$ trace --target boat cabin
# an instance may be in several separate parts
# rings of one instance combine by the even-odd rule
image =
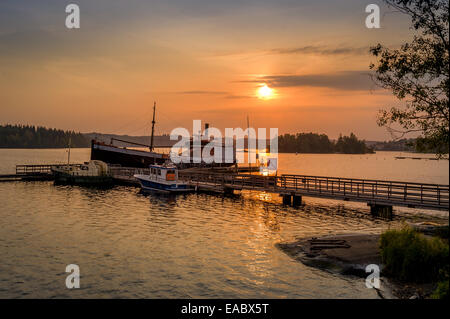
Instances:
[[[170,193],[189,192],[195,190],[187,184],[182,182],[178,181],[178,168],[171,163],[167,163],[163,165],[149,165],[149,175],[137,174],[133,175],[139,182],[143,190],[156,191],[166,193]]]
[[[170,182],[179,180],[178,179],[178,171],[176,167],[172,165],[168,166],[162,165],[150,165],[149,168],[150,169],[149,176],[152,180],[159,181],[166,181]]]

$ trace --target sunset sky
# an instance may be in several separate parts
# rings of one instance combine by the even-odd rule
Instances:
[[[371,140],[391,139],[386,129],[376,126],[377,110],[398,103],[390,93],[378,89],[369,78],[369,64],[375,60],[368,52],[370,46],[380,42],[393,48],[412,38],[409,18],[384,6],[381,1],[346,0],[342,1],[259,0],[223,1],[204,0],[128,1],[104,0],[75,1],[81,8],[81,29],[67,29],[65,7],[70,1],[33,1],[1,0],[0,5],[0,124],[31,124],[80,131],[140,135],[149,134],[153,101],[157,102],[157,134],[168,133],[175,127],[192,128],[192,119],[199,119],[221,129],[228,127],[246,127],[247,113],[253,127],[279,127],[279,133],[309,132],[326,133],[332,138],[353,132],[359,137]],[[380,29],[366,29],[365,24],[365,7],[371,3],[380,4],[382,18]],[[257,95],[258,89],[265,84],[272,90],[265,99]]]

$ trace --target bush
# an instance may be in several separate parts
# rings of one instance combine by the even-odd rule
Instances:
[[[438,237],[449,240],[449,226],[445,226],[447,227],[438,228],[436,231],[435,235]]]
[[[447,278],[448,279],[439,282],[438,285],[437,289],[435,291],[432,295],[431,298],[436,299],[447,299],[449,298],[448,294],[449,288],[449,279]]]
[[[396,278],[402,281],[421,283],[428,282],[436,282],[442,279],[442,271],[448,268],[449,245],[437,237],[429,238],[409,228],[405,228],[401,230],[391,230],[387,231],[381,235],[380,244],[382,260],[385,265],[384,272],[388,275]],[[442,287],[443,291],[446,288]]]

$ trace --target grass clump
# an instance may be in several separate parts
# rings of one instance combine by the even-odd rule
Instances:
[[[447,271],[442,271],[441,278],[441,279],[438,283],[437,288],[433,293],[430,298],[437,299],[448,299],[449,297],[449,279],[448,266],[446,270]]]
[[[448,294],[448,265],[449,247],[448,242],[436,237],[428,238],[410,228],[406,228],[399,230],[391,230],[387,231],[381,235],[380,244],[382,260],[385,266],[384,271],[386,275],[396,278],[402,281],[418,283],[441,282],[438,289],[444,294],[446,288]]]

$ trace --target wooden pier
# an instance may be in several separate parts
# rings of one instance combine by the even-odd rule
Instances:
[[[244,174],[231,171],[225,172],[208,169],[198,169],[194,170],[179,170],[179,179],[188,183],[196,189],[202,191],[225,193],[231,193],[242,190],[251,190],[278,194],[283,197],[283,204],[296,206],[301,205],[303,196],[347,201],[364,202],[370,207],[372,214],[388,217],[392,216],[392,206],[398,206],[436,210],[449,210],[449,185],[362,179],[284,174],[279,176],[264,176],[253,174]],[[111,169],[114,179],[118,182],[134,185],[139,185],[132,175],[137,174],[149,174],[148,169],[113,167]]]
[[[117,166],[119,167],[110,166],[109,169],[111,173],[116,184],[135,186],[139,186],[140,185],[138,181],[133,175],[137,174],[141,174],[148,175],[150,172],[149,168],[131,168],[123,167]]]
[[[449,210],[449,186],[436,184],[416,183],[393,181],[356,179],[346,178],[302,175],[293,175],[267,176],[243,174],[217,174],[195,173],[179,171],[180,179],[200,189],[213,189],[225,192],[232,192],[236,190],[254,190],[280,194],[283,198],[283,203],[296,206],[301,204],[303,196],[349,201],[364,202],[371,207],[372,215],[392,216],[392,206],[398,206],[436,210]]]
[[[449,185],[362,179],[301,175],[284,174],[279,176],[263,176],[255,174],[242,173],[232,169],[225,170],[203,169],[193,169],[179,170],[179,179],[190,184],[197,190],[202,191],[229,193],[242,190],[251,190],[272,193],[278,193],[283,199],[283,204],[296,206],[301,205],[303,196],[358,202],[365,202],[370,208],[373,215],[392,217],[392,207],[398,206],[436,210],[449,210]],[[16,174],[0,175],[0,181],[29,180],[44,180],[52,179],[51,168],[63,164],[48,164],[44,165],[17,165]],[[141,168],[132,168],[109,166],[115,183],[136,186],[140,186],[133,174],[149,174],[149,169]],[[82,164],[70,164],[77,167]]]
[[[16,174],[6,174],[0,175],[0,182],[15,181],[20,181],[43,180],[52,180],[53,178],[51,168],[54,167],[63,165],[65,164],[43,164],[39,165],[16,165]],[[70,164],[70,166],[75,167],[79,167],[83,164]]]
[[[148,175],[151,171],[147,168],[135,168],[116,166],[109,166],[110,171],[112,174],[114,180],[119,184],[125,184],[139,186],[139,182],[132,176],[136,174],[141,174]],[[180,170],[178,171],[191,174],[194,173],[199,173],[206,174],[204,173],[225,174],[239,174],[243,172],[259,172],[259,167],[241,167],[237,168],[229,167],[218,167],[216,168],[191,168]],[[206,187],[206,185],[203,186]]]

